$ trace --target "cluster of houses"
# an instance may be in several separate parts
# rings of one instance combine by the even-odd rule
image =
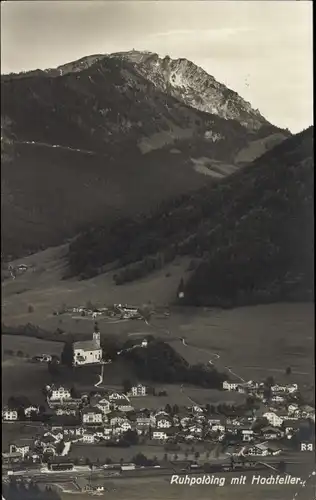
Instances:
[[[101,307],[97,308],[85,306],[79,306],[68,308],[66,308],[59,312],[59,314],[63,313],[78,314],[82,316],[90,316],[95,319],[102,316],[110,318],[123,319],[142,319],[142,315],[141,315],[137,306],[124,305],[120,304],[114,304],[113,306],[105,307]]]
[[[237,381],[223,381],[223,390],[232,391],[236,391],[240,393],[255,397],[257,399],[266,402],[267,400],[267,384],[264,382],[260,382],[250,381],[242,383]],[[268,387],[269,395],[269,400],[274,403],[284,403],[287,401],[288,397],[298,392],[298,384],[287,384],[283,385],[279,384],[274,384]]]
[[[20,453],[22,457],[28,456],[59,455],[67,455],[73,443],[96,445],[101,442],[118,443],[126,438],[127,434],[158,443],[200,442],[209,441],[232,447],[231,455],[255,455],[260,456],[279,454],[282,450],[282,442],[293,438],[306,418],[315,423],[315,409],[310,406],[292,402],[285,404],[281,410],[273,402],[262,404],[260,409],[248,408],[244,405],[237,407],[225,406],[225,411],[221,413],[208,405],[179,408],[169,406],[155,410],[144,408],[135,411],[132,401],[132,397],[145,397],[148,393],[147,387],[137,383],[126,395],[120,392],[108,391],[104,394],[74,394],[73,390],[59,386],[46,387],[48,405],[53,414],[59,417],[73,417],[76,423],[69,423],[53,421],[47,425],[44,434],[34,440],[33,446],[21,449],[15,442],[9,453]],[[249,394],[260,390],[261,385],[253,382],[234,385],[230,382],[224,382],[223,387],[228,390],[237,390],[241,386],[251,388]],[[285,394],[294,396],[297,390],[296,386],[283,386],[275,385],[272,389],[272,394],[282,391]],[[13,421],[19,418],[16,410],[3,409],[2,414],[3,421]],[[33,406],[25,409],[25,416],[30,417],[40,409]]]

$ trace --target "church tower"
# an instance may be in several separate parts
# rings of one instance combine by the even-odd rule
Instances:
[[[99,330],[98,325],[96,322],[95,325],[93,336],[93,340],[96,344],[99,349],[100,347],[100,334]]]

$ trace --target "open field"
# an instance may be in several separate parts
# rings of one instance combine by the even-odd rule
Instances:
[[[154,327],[165,340],[176,337],[184,338],[188,348],[179,341],[173,342],[179,353],[187,358],[189,362],[206,362],[209,358],[219,370],[225,366],[231,368],[241,377],[247,380],[255,378],[265,378],[270,374],[280,381],[289,380],[308,386],[314,384],[314,308],[313,304],[281,304],[262,305],[225,310],[187,309],[182,308],[173,309],[167,322],[162,323],[157,320],[153,321]],[[284,372],[289,365],[292,369],[292,376],[286,376]],[[186,349],[190,350],[186,356]]]
[[[29,322],[50,329],[61,328],[65,330],[69,327],[66,317],[52,317],[53,311],[57,310],[64,304],[69,307],[84,305],[89,301],[99,306],[107,304],[120,303],[130,303],[140,305],[149,301],[160,304],[168,303],[176,297],[176,291],[181,278],[189,263],[188,259],[177,259],[163,270],[155,273],[135,283],[130,283],[120,286],[115,286],[113,282],[113,271],[88,280],[80,281],[73,279],[65,281],[61,279],[65,268],[65,259],[66,245],[61,247],[51,248],[42,252],[29,256],[13,263],[14,265],[22,263],[31,266],[26,272],[15,279],[6,279],[2,285],[3,296],[2,319],[3,324],[14,325],[24,324]],[[79,323],[86,331],[88,322],[73,320],[70,330],[79,330]],[[29,304],[34,307],[34,312],[28,313]],[[58,320],[65,318],[65,325],[60,324]]]
[[[173,459],[175,454],[177,454],[179,462],[181,460],[189,459],[194,460],[196,451],[200,454],[199,459],[207,461],[207,453],[209,453],[210,460],[214,454],[216,445],[211,443],[194,443],[194,449],[192,452],[192,445],[188,444],[180,444],[180,451],[166,451],[163,445],[162,445],[157,441],[154,443],[145,445],[141,444],[127,448],[108,447],[104,445],[91,445],[87,444],[73,445],[70,452],[69,457],[74,458],[88,458],[95,461],[96,460],[105,461],[106,458],[111,458],[114,463],[119,462],[123,456],[125,462],[131,461],[136,454],[140,453],[144,454],[147,458],[152,459],[156,456],[158,460],[163,460],[165,454],[167,454],[169,459]],[[187,458],[185,455],[186,451],[188,454]]]
[[[43,429],[41,423],[32,423],[26,424],[16,422],[18,423],[2,423],[2,451],[8,451],[9,444],[13,443],[17,440],[20,442],[32,440],[33,442],[35,435],[43,433]]]
[[[196,498],[200,500],[208,500],[212,499],[221,500],[292,500],[297,492],[296,500],[311,500],[315,498],[315,489],[314,482],[310,481],[304,489],[299,485],[251,485],[253,473],[246,473],[246,485],[231,485],[231,477],[239,477],[241,473],[227,473],[225,476],[225,482],[224,486],[204,485],[194,485],[194,486],[170,484],[171,476],[163,477],[116,479],[112,479],[105,482],[107,489],[106,498],[112,500],[192,500],[192,498]],[[293,466],[290,471],[293,476],[298,477],[306,478],[310,472],[311,466],[307,468],[301,465],[299,466]],[[89,496],[80,494],[62,495],[62,500],[88,500]],[[267,472],[260,472],[261,477],[269,475]]]
[[[63,342],[55,342],[43,340],[35,338],[29,338],[24,336],[18,335],[2,335],[2,351],[4,358],[6,355],[5,351],[10,350],[15,352],[19,350],[30,357],[42,354],[54,354],[60,356],[63,348]]]
[[[29,363],[25,360],[12,357],[2,361],[2,399],[5,403],[10,396],[19,396],[23,395],[29,398],[33,404],[45,404],[45,399],[42,390],[45,385],[51,382],[51,375],[48,373],[47,364],[37,364]]]

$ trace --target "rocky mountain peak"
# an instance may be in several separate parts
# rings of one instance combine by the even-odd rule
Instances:
[[[241,124],[251,129],[257,130],[263,125],[267,124],[267,122],[258,110],[253,109],[250,103],[246,101],[235,92],[217,81],[213,76],[209,75],[206,71],[189,60],[184,58],[173,59],[168,55],[162,58],[156,53],[132,51],[114,54],[115,56],[123,58],[134,64],[138,72],[140,73],[162,91],[167,92],[177,99],[194,108],[199,110],[220,116],[221,118],[238,120]]]

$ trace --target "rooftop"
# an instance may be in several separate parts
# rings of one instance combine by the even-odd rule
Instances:
[[[87,351],[90,350],[96,350],[101,348],[95,340],[88,340],[86,341],[79,341],[74,343],[73,345],[74,349],[79,349]]]

